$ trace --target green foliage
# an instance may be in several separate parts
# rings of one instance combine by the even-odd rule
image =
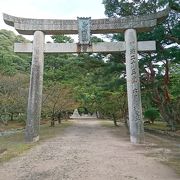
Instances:
[[[155,108],[151,108],[147,109],[144,113],[144,118],[149,119],[153,124],[155,120],[160,117],[160,115],[157,109]]]
[[[25,120],[20,118],[24,115],[26,110],[27,102],[27,96],[28,92],[27,90],[29,78],[25,75],[21,74],[17,74],[13,76],[8,76],[0,75],[0,120],[7,123],[8,120],[13,120],[15,115],[17,118],[15,119],[20,120]]]
[[[159,111],[163,120],[173,127],[176,124],[180,124],[180,116],[178,108],[180,103],[179,96],[180,95],[178,86],[179,82],[179,70],[174,67],[179,67],[180,61],[179,62],[180,53],[179,49],[180,39],[180,25],[179,18],[180,18],[178,1],[167,0],[139,1],[117,0],[104,0],[103,3],[105,7],[105,14],[109,17],[122,17],[132,15],[138,15],[154,13],[166,8],[169,5],[171,9],[169,15],[166,20],[157,26],[150,32],[138,33],[138,40],[142,41],[149,40],[156,40],[157,48],[157,52],[144,52],[139,53],[140,57],[139,63],[141,79],[142,98],[143,106],[145,109],[151,106],[158,108]],[[123,34],[114,34],[111,41],[118,41],[123,40]],[[110,59],[111,61],[116,62],[121,58],[112,55]],[[121,54],[122,59],[124,54]]]
[[[103,42],[103,39],[99,38],[96,36],[92,36],[91,38],[91,42],[95,43],[99,42]]]
[[[161,7],[161,8],[168,4],[169,3],[165,0],[166,1],[158,0],[140,1],[119,0],[103,0],[103,4],[105,5],[105,14],[109,17],[121,17],[133,15],[137,15],[148,14],[156,11],[157,8]]]
[[[50,37],[54,40],[55,43],[73,43],[74,41],[71,37],[62,35],[54,35]]]
[[[68,85],[64,85],[56,82],[56,83],[49,85],[51,86],[47,86],[44,88],[43,97],[43,106],[42,110],[43,116],[50,117],[51,117],[53,125],[54,127],[54,122],[60,112],[63,112],[74,111],[72,110],[78,107],[78,103],[76,102],[73,94],[72,87]]]
[[[72,88],[74,92],[72,96],[77,101],[76,108],[79,106],[86,109],[89,112],[94,112],[98,111],[102,116],[112,118],[112,115],[116,115],[120,119],[124,114],[125,109],[127,111],[125,81],[124,76],[120,77],[122,72],[125,73],[125,68],[124,64],[120,61],[114,62],[114,61],[106,57],[106,54],[94,54],[90,53],[88,54],[81,54],[75,55],[65,54],[61,54],[46,55],[45,60],[45,70],[44,81],[45,85],[54,87],[51,85],[56,82],[61,82],[61,86],[67,85]],[[93,36],[91,41],[95,43],[98,42],[103,42],[103,40],[97,37]],[[107,58],[107,62],[104,61],[103,58]]]
[[[26,39],[19,35],[17,37],[12,31],[2,30],[4,29],[0,30],[0,69],[1,73],[5,74],[10,75],[16,74],[19,70],[19,72],[23,72],[28,71],[31,58],[29,55],[23,55],[25,54],[19,55],[21,54],[15,54],[13,51],[13,46],[15,42],[28,42]]]
[[[0,163],[5,162],[13,158],[18,156],[26,151],[39,144],[38,142],[36,143],[26,143],[24,139],[24,132],[20,132],[8,136],[0,137],[0,151],[5,150],[5,153],[1,153],[0,159]],[[72,124],[72,122],[66,121],[67,122],[63,122],[61,125],[57,125],[57,126],[53,128],[49,128],[49,125],[47,124],[41,126],[40,137],[40,142],[42,142],[61,134],[64,130]]]

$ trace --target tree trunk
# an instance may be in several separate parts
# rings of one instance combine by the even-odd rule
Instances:
[[[55,125],[55,108],[56,104],[55,102],[52,110],[51,126],[52,127],[56,126]]]
[[[49,126],[54,127],[55,127],[55,114],[53,112],[51,120],[51,125]]]
[[[164,121],[168,123],[167,124],[171,127],[172,132],[173,131],[177,130],[176,129],[176,123],[171,113],[169,108],[171,107],[168,107],[168,104],[161,104],[159,108],[160,112],[161,115]]]
[[[112,114],[113,120],[115,126],[118,126],[116,116],[115,118],[115,114]]]
[[[51,121],[51,125],[49,126],[54,127],[55,127],[55,122],[53,118]]]
[[[10,120],[13,121],[14,119],[13,120],[14,114],[15,113],[11,113],[10,116]]]
[[[58,123],[61,124],[61,117],[62,115],[60,111],[58,114],[58,118],[57,116],[58,120]]]

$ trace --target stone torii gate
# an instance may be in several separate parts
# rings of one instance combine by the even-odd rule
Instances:
[[[39,127],[41,115],[41,105],[42,97],[43,77],[44,53],[63,53],[110,52],[126,51],[126,62],[127,84],[129,118],[130,132],[130,139],[132,143],[144,143],[144,130],[142,116],[142,111],[140,87],[139,72],[137,52],[140,51],[156,51],[155,41],[151,41],[137,42],[137,32],[148,32],[168,15],[168,9],[158,12],[158,13],[140,16],[131,16],[123,18],[96,19],[86,18],[79,18],[76,20],[43,19],[32,19],[16,17],[7,14],[3,14],[3,18],[6,24],[14,27],[20,34],[29,35],[34,35],[33,43],[15,43],[14,48],[14,52],[32,53],[32,61],[29,93],[27,113],[27,118],[25,135],[26,141],[30,142],[39,141]],[[124,32],[125,38],[125,42],[110,42],[90,43],[90,34],[120,33],[118,32]],[[79,43],[49,43],[45,44],[45,35],[54,35],[57,34],[79,34]]]

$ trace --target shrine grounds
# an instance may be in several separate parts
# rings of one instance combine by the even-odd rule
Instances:
[[[146,143],[142,145],[134,145],[129,142],[129,135],[126,128],[124,126],[114,127],[112,121],[88,120],[71,120],[53,128],[43,125],[40,136],[41,138],[40,142],[33,144],[29,144],[23,143],[23,133],[20,133],[9,136],[9,141],[6,141],[8,149],[1,153],[0,158],[0,179],[7,180],[42,180],[40,179],[47,180],[68,180],[72,179],[83,180],[148,180],[178,180],[180,177],[178,173],[180,166],[179,141],[164,138],[146,133]],[[8,157],[7,156],[9,149],[13,145],[20,149],[19,154],[17,153],[14,158]],[[6,158],[1,158],[6,156]]]

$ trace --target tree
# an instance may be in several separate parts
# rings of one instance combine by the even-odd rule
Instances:
[[[153,31],[146,33],[138,33],[138,40],[156,40],[157,44],[157,52],[139,53],[141,58],[139,62],[141,78],[142,99],[143,103],[144,109],[147,109],[153,106],[158,108],[161,115],[164,121],[165,121],[174,128],[174,124],[179,123],[180,116],[175,118],[176,111],[175,104],[179,104],[179,99],[177,98],[172,100],[171,95],[171,74],[170,70],[174,63],[179,65],[179,59],[180,53],[178,43],[179,45],[179,28],[180,26],[178,18],[180,17],[178,11],[179,8],[178,1],[165,0],[141,1],[133,1],[129,2],[128,0],[104,0],[103,2],[105,6],[105,14],[109,17],[122,17],[132,15],[138,15],[145,14],[154,13],[164,8],[169,4],[171,9],[169,16],[165,21],[153,29]],[[123,34],[115,34],[112,38],[112,40],[122,40]]]
[[[9,75],[17,74],[15,73],[20,72],[24,72],[28,70],[29,68],[31,58],[29,55],[21,54],[15,54],[13,51],[13,44],[16,42],[28,42],[26,39],[19,35],[20,36],[16,36],[12,31],[2,30],[0,30],[0,67],[1,73]]]
[[[77,103],[73,98],[73,94],[72,90],[69,86],[65,85],[67,86],[57,83],[55,84],[45,88],[43,97],[43,113],[48,114],[50,114],[51,118],[51,126],[54,127],[56,118],[57,118],[59,123],[61,123],[61,119],[62,115],[63,112],[68,113],[68,111],[73,111],[73,109],[77,108]]]
[[[144,113],[144,118],[149,119],[147,120],[151,120],[149,121],[153,124],[156,119],[159,118],[159,113],[157,109],[155,108],[151,108],[147,109]]]
[[[98,102],[98,111],[104,116],[109,118],[113,120],[115,126],[118,126],[117,121],[118,119],[122,121],[123,120],[124,122],[125,118],[124,117],[126,116],[127,112],[127,101],[125,92],[123,88],[122,86],[120,90],[115,92],[107,91],[103,92],[101,95],[101,100],[99,97]]]
[[[71,37],[63,35],[54,35],[50,37],[53,39],[54,43],[73,43],[74,41]]]
[[[9,120],[14,120],[13,118],[15,114],[16,114],[19,118],[21,114],[26,114],[27,96],[27,85],[28,79],[26,75],[20,74],[16,74],[16,75],[11,77],[9,76],[0,75],[0,116],[2,120],[3,121],[4,121],[3,116],[6,120],[6,122]]]

